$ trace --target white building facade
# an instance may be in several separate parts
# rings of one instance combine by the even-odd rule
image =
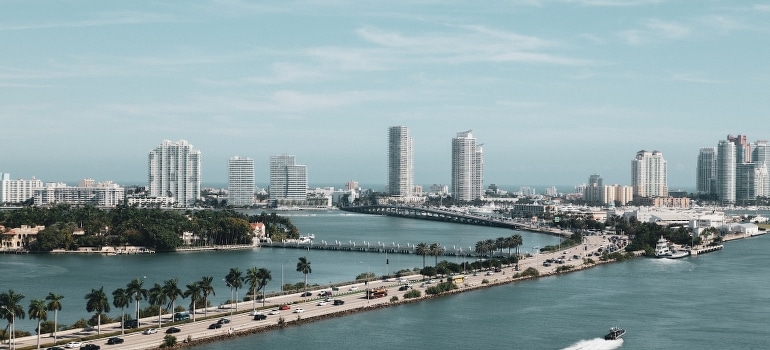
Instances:
[[[175,141],[165,140],[148,154],[148,194],[152,197],[174,197],[177,206],[193,206],[200,199],[201,187],[201,153],[185,140]]]
[[[452,196],[456,199],[462,201],[471,201],[479,198],[484,194],[483,183],[483,149],[481,144],[477,144],[471,130],[457,133],[456,137],[452,139],[452,167],[451,185]]]
[[[15,180],[10,179],[10,174],[6,173],[0,173],[0,203],[21,203],[33,198],[35,190],[43,187],[43,183],[41,180],[33,178],[30,180],[19,179]]]
[[[236,156],[229,159],[228,164],[228,204],[235,206],[251,206],[254,202],[255,184],[254,161],[249,158]]]
[[[83,205],[91,205],[103,208],[113,208],[124,203],[125,196],[125,192],[124,188],[110,181],[98,183],[87,183],[86,186],[68,186],[63,183],[47,183],[41,188],[35,189],[34,194],[34,204],[37,206],[48,206],[58,204]]]
[[[270,156],[270,175],[269,198],[271,201],[282,200],[298,200],[303,201],[307,199],[308,182],[306,165],[302,165],[296,164],[294,155],[283,155]]]
[[[643,150],[637,153],[635,158],[632,162],[632,185],[634,192],[634,196],[645,197],[663,197],[668,196],[666,163],[661,152],[657,151],[650,152]]]
[[[736,197],[736,159],[735,144],[726,140],[720,140],[717,149],[717,195],[719,200],[724,204],[728,204],[735,203]]]
[[[409,134],[408,128],[404,126],[394,126],[389,128],[388,139],[388,192],[391,196],[406,197],[410,197],[413,193],[414,182],[413,177],[413,140]]]

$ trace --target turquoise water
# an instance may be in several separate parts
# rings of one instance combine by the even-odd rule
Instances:
[[[407,305],[318,322],[200,347],[204,349],[249,349],[265,346],[276,349],[336,348],[390,349],[397,347],[460,349],[512,348],[517,349],[765,349],[770,341],[766,327],[770,316],[770,268],[767,263],[770,246],[770,235],[727,243],[725,250],[701,256],[676,260],[637,259],[570,274],[503,286]],[[65,295],[61,319],[65,324],[86,315],[83,295],[102,284],[110,291],[123,286],[132,278],[146,275],[148,285],[176,276],[185,283],[206,274],[222,279],[230,267],[265,266],[272,270],[273,280],[267,289],[276,290],[280,286],[282,262],[286,284],[302,281],[303,276],[294,270],[298,256],[307,255],[312,264],[311,283],[347,280],[368,269],[382,274],[387,270],[422,266],[422,257],[390,254],[386,266],[384,254],[285,249],[274,248],[250,251],[167,254],[140,256],[100,256],[0,255],[0,291],[12,288],[25,295],[24,305],[32,298],[42,298],[50,291]],[[401,242],[438,242],[444,245],[471,245],[480,240],[513,234],[509,230],[375,216],[353,215],[336,212],[306,213],[290,214],[304,234],[313,233],[320,240],[386,240]],[[524,248],[558,243],[558,238],[521,231],[524,238]],[[610,342],[601,339],[611,326],[621,326],[629,331],[623,340]],[[230,296],[223,282],[212,303],[216,305]],[[27,320],[19,328],[31,330],[35,327]]]

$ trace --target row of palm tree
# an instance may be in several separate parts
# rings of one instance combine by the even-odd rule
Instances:
[[[436,243],[429,244],[424,242],[421,242],[415,245],[415,253],[422,256],[423,260],[423,268],[425,268],[425,256],[428,255],[434,256],[436,260],[436,265],[438,264],[437,260],[438,256],[443,255],[445,250],[440,244]]]
[[[5,330],[6,334],[10,334],[9,339],[9,344],[14,337],[15,329],[15,320],[18,318],[24,319],[28,314],[30,318],[37,320],[37,329],[40,330],[41,322],[47,321],[48,311],[54,311],[54,341],[56,341],[56,324],[58,320],[58,312],[62,307],[61,300],[63,296],[51,293],[43,299],[35,299],[31,300],[26,314],[21,304],[21,300],[26,296],[15,292],[12,288],[9,291],[0,293],[0,318],[8,320],[8,324]],[[37,342],[37,347],[40,348],[40,331],[38,331]]]
[[[480,255],[484,256],[489,255],[496,251],[502,251],[507,248],[509,256],[511,255],[511,249],[516,249],[516,256],[519,256],[519,248],[523,243],[522,235],[514,234],[508,237],[498,237],[496,240],[490,239],[478,241],[475,246],[475,252]]]

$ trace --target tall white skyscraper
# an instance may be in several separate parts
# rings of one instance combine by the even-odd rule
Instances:
[[[307,200],[307,191],[308,185],[306,165],[299,165],[295,163],[295,155],[281,155],[271,156],[270,161],[270,177],[269,196],[270,200]]]
[[[662,153],[658,151],[651,152],[643,150],[637,153],[635,158],[632,162],[632,185],[635,197],[668,197],[666,161],[663,158]]]
[[[255,188],[254,160],[248,158],[235,156],[229,159],[228,164],[228,204],[235,206],[248,206],[253,204]]]
[[[201,189],[201,153],[185,140],[175,141],[164,140],[159,146],[149,152],[148,159],[148,189],[150,197],[173,197],[178,206],[193,206],[200,197]]]
[[[699,193],[709,194],[710,193],[716,193],[717,165],[717,149],[714,147],[704,147],[700,149],[697,161],[696,176],[696,186]]]
[[[477,145],[476,140],[472,134],[472,129],[464,132],[459,132],[452,140],[452,196],[456,199],[462,201],[470,201],[481,197],[483,193],[483,153],[482,144]]]
[[[717,195],[719,200],[724,204],[735,203],[736,197],[736,157],[735,144],[727,140],[720,140],[717,149]]]
[[[388,191],[391,196],[407,197],[411,196],[414,188],[413,172],[413,141],[406,126],[394,126],[389,128],[388,149]]]

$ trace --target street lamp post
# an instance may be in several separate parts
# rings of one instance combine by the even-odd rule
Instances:
[[[9,350],[11,349],[15,349],[14,339],[15,327],[15,315],[13,312],[13,310],[8,308],[7,306],[3,305],[2,307],[8,311],[11,315],[12,317],[10,329],[9,342]]]
[[[367,306],[369,305],[370,301],[370,292],[368,286],[368,282],[370,274],[370,269],[369,265],[363,262],[359,262],[367,267],[367,271],[366,275],[365,284],[366,285],[365,292],[367,296]]]

